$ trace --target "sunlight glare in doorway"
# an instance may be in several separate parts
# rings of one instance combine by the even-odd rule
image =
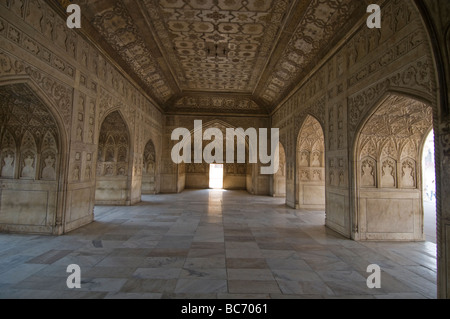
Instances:
[[[223,164],[211,164],[210,167],[210,188],[213,189],[223,189],[223,183],[224,169]]]

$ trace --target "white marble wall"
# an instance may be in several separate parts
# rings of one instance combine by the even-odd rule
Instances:
[[[20,1],[0,1],[0,93],[9,92],[8,85],[22,85],[34,95],[33,103],[42,104],[55,120],[58,155],[53,166],[55,170],[55,181],[42,181],[54,177],[44,160],[51,154],[43,149],[42,154],[29,148],[24,155],[34,155],[34,162],[29,165],[19,158],[13,175],[7,167],[7,156],[1,156],[2,175],[1,182],[4,187],[0,192],[3,218],[0,229],[12,231],[62,234],[92,222],[94,203],[103,201],[101,193],[105,186],[101,180],[97,181],[97,157],[101,125],[106,117],[114,111],[120,110],[129,132],[128,166],[125,173],[127,179],[116,184],[118,203],[128,205],[140,201],[144,146],[151,138],[154,142],[159,163],[162,152],[162,138],[163,116],[160,109],[106,56],[74,30],[67,29],[65,22],[45,1],[32,10],[26,10],[30,5],[30,0]],[[45,192],[49,201],[46,209],[31,195],[31,190]],[[25,228],[22,221],[15,225],[12,216],[26,211],[28,223]],[[13,205],[9,198],[17,189],[22,200]],[[34,202],[41,209],[29,211]],[[29,174],[28,166],[34,168],[35,175]],[[21,187],[23,177],[31,179]],[[18,172],[22,163],[27,170]],[[159,179],[155,188],[159,192]],[[95,191],[99,186],[98,199]],[[43,222],[44,210],[47,217]],[[106,197],[112,196],[108,190]],[[4,149],[5,154],[12,151]]]

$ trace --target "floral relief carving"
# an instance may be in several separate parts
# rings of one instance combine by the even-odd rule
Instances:
[[[382,161],[382,166],[381,187],[386,188],[392,188],[396,187],[396,162],[395,160],[391,158],[387,158]]]
[[[56,162],[58,154],[58,150],[56,141],[53,135],[48,132],[45,136],[43,140],[42,146],[41,161],[41,169],[42,167],[41,176],[41,180],[48,180],[52,181],[56,180],[56,167],[57,163]]]
[[[146,146],[144,150],[144,175],[154,175],[156,172],[156,154],[155,147],[152,141],[150,141]]]
[[[3,135],[1,142],[1,146],[0,153],[1,157],[0,158],[1,173],[0,177],[5,178],[14,178],[15,167],[16,161],[16,143],[12,134],[7,130],[6,130]]]
[[[47,106],[43,104],[29,87],[23,84],[16,84],[3,86],[0,95],[0,99],[2,102],[0,106],[0,124],[4,129],[0,136],[1,143],[0,150],[0,154],[1,178],[14,178],[51,180],[55,180],[57,173],[58,145],[57,141],[59,137],[58,130],[56,123]]]
[[[303,182],[325,182],[324,153],[325,152],[324,139],[322,128],[319,122],[311,116],[308,116],[304,122],[299,134],[297,144],[297,167],[299,168],[298,179]]]
[[[433,85],[430,73],[432,69],[427,59],[423,58],[417,62],[392,76],[388,79],[381,81],[360,93],[349,98],[349,113],[350,129],[355,130],[361,119],[363,113],[365,115],[369,108],[387,92],[391,88],[400,87],[409,88],[415,88],[428,94],[431,95]]]
[[[403,161],[402,166],[402,187],[405,188],[415,188],[416,186],[416,162],[411,159],[407,159]]]
[[[127,127],[119,112],[115,111],[106,117],[101,127],[98,150],[98,163],[97,176],[124,176],[128,174],[128,169],[130,146],[130,139]]]
[[[15,59],[0,51],[0,74],[16,75],[17,74],[28,74],[35,82],[47,95],[47,96],[53,100],[59,111],[66,127],[69,128],[71,123],[72,113],[73,90],[50,77],[42,73],[35,68]]]
[[[361,182],[363,187],[376,187],[377,183],[376,182],[376,161],[371,158],[367,158],[362,161],[361,176]]]

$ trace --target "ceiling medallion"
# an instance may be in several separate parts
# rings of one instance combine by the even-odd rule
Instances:
[[[215,12],[213,13],[207,14],[206,16],[207,18],[212,19],[217,22],[218,21],[222,19],[226,18],[226,16],[222,14],[218,13],[220,12]]]

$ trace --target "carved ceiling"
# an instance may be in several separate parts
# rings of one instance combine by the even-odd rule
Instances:
[[[113,52],[125,70],[132,72],[132,76],[139,79],[139,83],[167,112],[211,112],[269,114],[277,105],[315,65],[318,60],[326,54],[365,13],[365,1],[343,0],[88,0],[79,0],[83,14],[91,24],[90,32],[93,39],[97,39],[107,52]]]

